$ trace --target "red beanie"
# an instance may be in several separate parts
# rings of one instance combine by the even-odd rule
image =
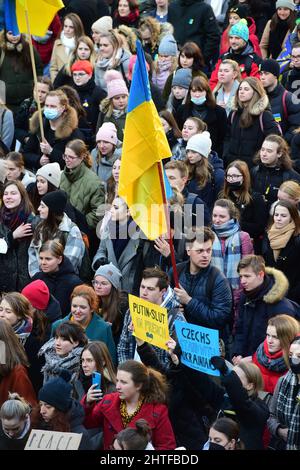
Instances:
[[[48,306],[50,298],[50,293],[48,288],[44,281],[40,280],[35,280],[29,284],[23,289],[21,293],[27,298],[34,308],[41,310],[46,310]]]
[[[91,63],[87,60],[78,60],[72,65],[71,70],[72,72],[77,71],[83,71],[87,73],[88,75],[92,75],[93,71],[93,67]]]

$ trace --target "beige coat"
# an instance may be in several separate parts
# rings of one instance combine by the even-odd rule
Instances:
[[[260,42],[260,47],[262,55],[263,60],[264,59],[268,58],[269,38],[270,38],[270,28],[271,20],[269,20],[266,25]],[[290,33],[289,29],[282,43],[282,50],[288,37]],[[272,59],[277,59],[277,57],[275,57]],[[272,58],[270,55],[269,59],[270,58]]]
[[[54,45],[50,62],[50,75],[52,83],[53,83],[59,71],[68,61],[69,57],[66,53],[65,47],[62,42],[61,39],[57,39],[54,43]]]

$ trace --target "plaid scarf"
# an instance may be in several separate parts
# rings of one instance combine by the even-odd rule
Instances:
[[[288,428],[288,435],[286,447],[286,450],[300,450],[300,402],[297,398],[299,395],[299,390],[300,388],[297,375],[289,371],[283,378],[279,391],[276,410],[276,415],[279,422]]]
[[[229,221],[221,225],[212,225],[212,228],[216,235],[213,245],[211,266],[212,265],[216,267],[226,276],[232,287],[234,289],[238,288],[240,284],[239,277],[237,270],[237,266],[242,256],[240,236],[240,227],[238,222],[234,219],[230,219]],[[225,249],[223,255],[222,248],[221,239],[225,239]]]
[[[38,356],[45,355],[45,366],[41,370],[44,374],[44,384],[50,379],[59,375],[61,370],[62,369],[66,369],[72,374],[71,383],[73,383],[77,378],[79,372],[80,366],[80,357],[83,347],[75,347],[67,356],[63,357],[56,354],[55,347],[55,337],[46,342],[38,352]]]

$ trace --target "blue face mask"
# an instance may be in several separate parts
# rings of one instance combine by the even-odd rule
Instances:
[[[49,120],[54,120],[58,118],[61,114],[61,112],[55,109],[50,108],[46,107],[45,107],[43,111],[44,116]]]
[[[197,98],[195,97],[191,97],[191,101],[196,105],[201,105],[205,103],[206,99],[206,97],[204,96],[202,97]]]

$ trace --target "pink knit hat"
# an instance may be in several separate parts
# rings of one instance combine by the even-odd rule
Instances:
[[[106,122],[102,124],[102,125],[99,129],[96,136],[96,142],[102,140],[106,142],[108,142],[116,146],[118,142],[117,134],[117,130],[114,124],[110,122]]]
[[[128,75],[129,80],[132,80],[133,69],[137,59],[137,55],[132,55],[129,60]],[[146,68],[149,73],[150,67],[147,61],[146,64]]]
[[[112,98],[118,95],[128,95],[128,90],[125,82],[120,72],[119,72],[115,70],[108,70],[104,75],[104,80],[106,81],[108,94],[107,92],[107,98]]]

